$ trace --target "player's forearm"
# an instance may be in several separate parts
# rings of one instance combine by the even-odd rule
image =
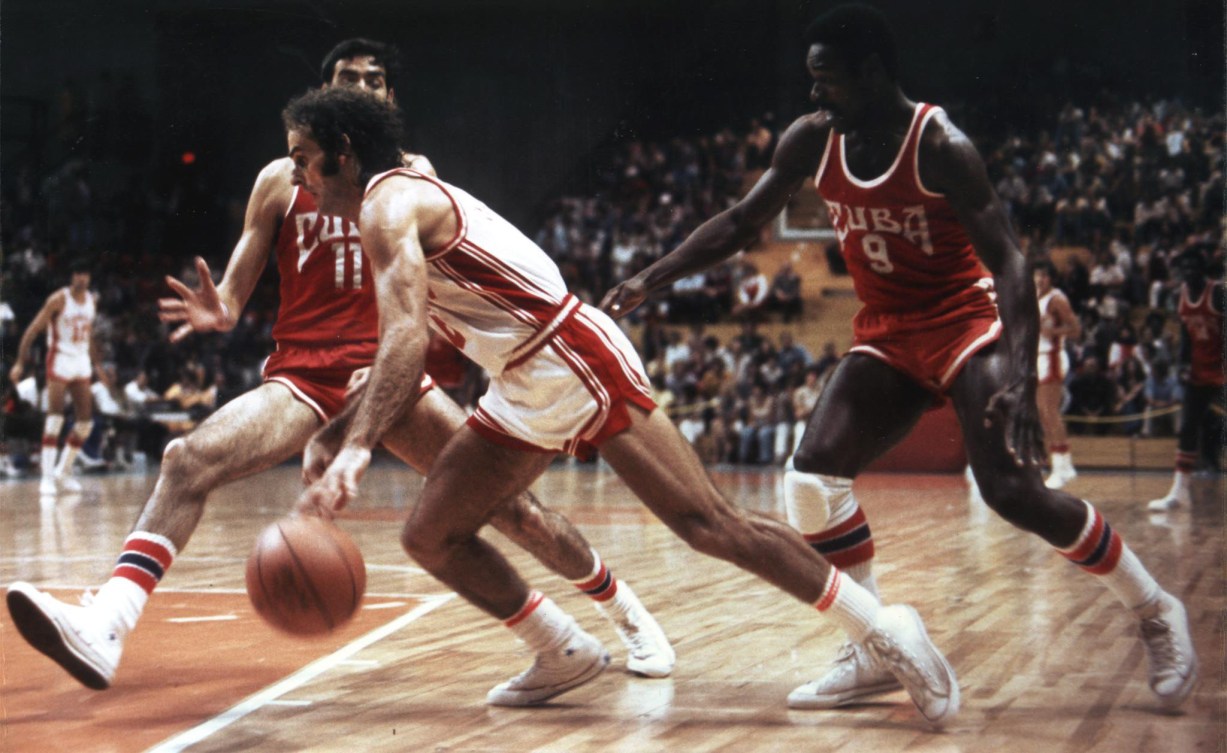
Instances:
[[[391,325],[381,331],[381,344],[366,387],[359,400],[354,401],[352,411],[343,411],[337,420],[344,422],[344,443],[370,449],[374,447],[395,421],[419,399],[421,391],[420,386],[423,373],[427,340],[425,328],[414,322],[408,321],[402,324]]]
[[[1033,282],[1027,272],[1025,260],[1021,253],[1015,250],[1004,255],[999,269],[994,271],[995,283],[998,294],[998,309],[1004,328],[1003,338],[1012,366],[1012,372],[1015,378],[1036,379],[1038,366],[1036,357],[1039,327],[1038,310]]]
[[[648,292],[655,291],[680,279],[711,267],[742,249],[757,237],[758,229],[737,221],[732,211],[725,211],[705,222],[674,250],[641,272],[639,276]]]

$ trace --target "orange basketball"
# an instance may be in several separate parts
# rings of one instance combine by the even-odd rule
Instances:
[[[272,626],[287,633],[303,636],[326,634],[342,626],[354,616],[362,600],[366,583],[366,570],[360,550],[344,531],[332,523],[316,517],[288,517],[271,524],[261,533],[247,562],[246,585],[249,597],[257,613]]]

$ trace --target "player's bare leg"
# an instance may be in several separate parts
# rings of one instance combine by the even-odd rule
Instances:
[[[1077,476],[1070,453],[1067,433],[1060,411],[1064,393],[1064,385],[1059,383],[1039,384],[1036,391],[1037,406],[1044,435],[1051,455],[1051,468],[1049,477],[1045,482],[1049,488],[1059,489]]]
[[[489,523],[552,571],[566,579],[592,598],[598,612],[610,622],[627,650],[627,670],[648,677],[667,677],[675,664],[675,654],[664,632],[627,583],[615,578],[600,556],[568,519],[543,505],[529,492],[525,491],[495,508]],[[384,447],[423,475],[427,475],[447,441],[464,425],[466,414],[443,390],[433,389],[427,392],[383,438]]]
[[[854,352],[844,357],[836,368],[810,416],[796,453],[785,473],[785,501],[790,523],[802,533],[809,545],[862,586],[878,597],[876,580],[873,573],[874,541],[871,528],[853,493],[853,479],[873,461],[906,436],[932,401],[929,394],[903,373],[876,358]],[[856,641],[848,641],[840,646],[827,672],[793,690],[787,699],[790,709],[830,709],[900,689],[894,674]]]
[[[26,583],[16,582],[8,588],[7,603],[15,624],[24,638],[88,687],[101,690],[110,686],[121,656],[124,638],[134,627],[154,586],[190,537],[199,522],[209,492],[227,482],[274,466],[298,453],[319,424],[316,414],[281,384],[268,383],[226,404],[188,435],[174,440],[166,447],[157,484],[124,546],[113,574],[88,605],[80,607],[62,603]]]
[[[1007,449],[1003,427],[998,422],[985,426],[985,408],[991,395],[1006,384],[1008,368],[1002,347],[992,346],[971,357],[950,391],[963,432],[968,453],[987,505],[1013,525],[1039,535],[1065,557],[1098,579],[1138,616],[1141,635],[1149,656],[1149,685],[1165,706],[1176,707],[1188,696],[1196,682],[1198,664],[1183,603],[1162,589],[1129,547],[1090,503],[1045,486],[1037,468],[1017,466]]]
[[[513,450],[486,440],[465,426],[454,434],[432,467],[419,502],[405,526],[401,540],[407,552],[430,573],[485,612],[502,621],[536,652],[535,662],[528,670],[491,690],[486,701],[493,705],[535,705],[592,679],[608,665],[609,655],[597,640],[580,629],[573,619],[538,591],[532,591],[500,553],[477,535],[501,502],[519,495],[548,467],[553,455]]]
[[[875,596],[832,566],[808,545],[798,531],[774,519],[739,509],[727,501],[714,486],[693,449],[660,410],[648,414],[631,407],[631,428],[603,443],[601,453],[628,486],[671,529],[695,550],[730,562],[758,576],[831,617],[855,641],[868,647],[871,654],[890,667],[926,718],[937,725],[958,712],[959,691],[953,670],[929,639],[917,613],[906,605],[883,607]]]

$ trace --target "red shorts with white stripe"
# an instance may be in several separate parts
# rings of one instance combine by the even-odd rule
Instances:
[[[264,368],[264,381],[282,383],[302,402],[310,407],[323,422],[339,414],[346,402],[345,392],[351,377],[356,370],[372,366],[378,345],[374,342],[361,342],[329,347],[305,347],[282,345],[268,358]],[[424,393],[435,385],[429,374],[423,374],[420,392]]]
[[[650,412],[657,407],[650,396],[649,383],[638,355],[628,339],[607,315],[589,306],[582,305],[543,341],[539,350],[491,380],[487,393],[480,398],[476,411],[468,418],[468,426],[490,441],[516,449],[538,452],[567,452],[582,458],[591,457],[597,445],[630,427],[630,403]]]
[[[995,305],[987,296],[982,305],[965,305],[934,315],[927,312],[899,314],[878,313],[864,308],[854,320],[854,342],[849,352],[863,353],[877,358],[906,374],[931,392],[940,395],[947,390],[971,356],[1000,337],[1003,328]]]

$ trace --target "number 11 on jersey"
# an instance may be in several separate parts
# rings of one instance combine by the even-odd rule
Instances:
[[[358,242],[345,241],[334,244],[335,262],[335,283],[337,289],[359,289],[362,285],[362,251],[361,246]]]

